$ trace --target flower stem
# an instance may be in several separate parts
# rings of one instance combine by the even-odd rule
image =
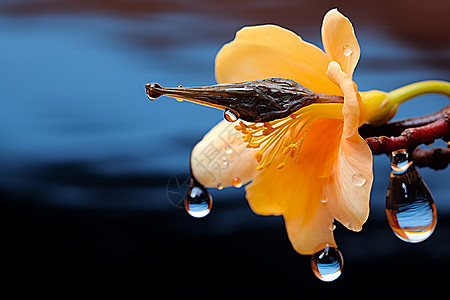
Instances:
[[[387,96],[390,102],[400,105],[402,103],[410,99],[421,95],[428,94],[442,94],[450,97],[450,83],[443,81],[433,80],[418,82],[399,88],[388,93]]]

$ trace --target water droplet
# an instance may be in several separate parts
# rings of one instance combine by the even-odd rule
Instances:
[[[411,165],[412,165],[412,161],[408,161],[408,153],[403,149],[404,150],[400,150],[394,151],[391,155],[391,167],[394,174],[401,174],[408,170]]]
[[[334,231],[336,227],[337,226],[333,223],[331,223],[328,228],[332,231]]]
[[[239,188],[242,187],[242,181],[239,177],[235,177],[234,179],[233,177],[232,184],[235,188]]]
[[[320,202],[324,204],[327,203],[328,200],[325,194],[322,194],[320,197]]]
[[[404,150],[400,150],[392,153],[391,158],[391,162],[392,170],[386,200],[386,213],[389,224],[391,228],[397,237],[404,241],[412,243],[416,243],[426,240],[433,232],[437,222],[437,210],[431,193],[419,174],[412,161],[408,161],[408,153]]]
[[[351,55],[352,53],[352,49],[351,49],[350,45],[345,45],[343,48],[343,52],[344,56],[348,56],[347,57]]]
[[[202,185],[193,177],[191,177],[191,182],[190,187],[185,198],[185,208],[188,213],[193,217],[200,218],[204,217],[209,214],[212,204],[212,198],[207,189]]]
[[[217,184],[217,189],[220,190],[224,189],[223,188],[223,185],[220,183]]]
[[[356,173],[352,176],[351,180],[354,185],[357,186],[361,187],[362,186],[366,183],[366,179],[362,174]]]
[[[341,253],[337,248],[331,247],[326,247],[312,255],[311,260],[311,265],[313,272],[318,279],[328,282],[337,279],[341,274],[343,266],[343,257]]]
[[[177,88],[182,88],[184,86],[182,85],[178,85]]]
[[[227,155],[231,155],[233,152],[233,150],[231,146],[230,145],[226,145],[224,148],[224,150]]]
[[[159,89],[163,88],[158,84],[156,83],[152,83],[150,84],[146,84],[145,86],[148,99],[152,101],[156,99],[162,95],[163,94],[159,92],[154,89]]]
[[[238,115],[237,115],[229,109],[226,109],[224,112],[224,119],[228,121],[229,122],[236,122],[238,119]]]

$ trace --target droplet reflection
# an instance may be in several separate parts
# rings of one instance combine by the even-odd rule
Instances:
[[[345,45],[343,48],[343,52],[344,56],[348,56],[347,57],[351,55],[352,54],[352,50],[350,46],[349,45]]]
[[[362,174],[356,173],[352,176],[351,180],[354,185],[359,187],[363,186],[366,182],[366,179]]]
[[[235,188],[239,188],[242,187],[242,180],[238,177],[236,177],[232,179],[232,183]]]
[[[227,155],[231,155],[233,152],[233,150],[231,146],[230,145],[226,145],[224,148],[224,150]]]
[[[329,282],[334,280],[338,278],[341,274],[343,266],[343,257],[341,253],[337,248],[331,247],[326,247],[312,255],[311,260],[311,264],[312,270],[316,277],[323,281]]]
[[[238,116],[233,112],[229,109],[226,109],[224,112],[224,119],[229,122],[236,122],[238,120]]]
[[[408,154],[403,149],[392,153],[391,160],[391,164],[392,170],[386,200],[386,214],[390,226],[397,237],[404,241],[412,243],[417,243],[425,240],[431,235],[435,228],[437,220],[437,213],[435,204],[431,193],[419,174],[412,162],[408,160]]]
[[[193,177],[191,177],[191,182],[190,187],[185,198],[185,208],[188,213],[192,216],[196,218],[200,218],[204,217],[209,214],[212,204],[212,198],[207,189],[202,185]]]

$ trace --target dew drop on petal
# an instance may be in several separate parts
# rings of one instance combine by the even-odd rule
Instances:
[[[343,266],[343,257],[341,253],[337,248],[331,247],[325,247],[325,248],[313,254],[311,258],[311,264],[312,270],[316,277],[323,281],[329,282],[334,280],[338,278],[341,274]]]
[[[391,159],[391,165],[392,169],[386,199],[386,215],[390,226],[396,236],[401,240],[412,243],[417,243],[426,240],[433,232],[436,226],[437,220],[437,210],[431,193],[412,162],[413,161],[409,161],[407,152],[403,150],[392,152]]]
[[[188,213],[192,216],[196,218],[200,218],[204,217],[209,214],[212,204],[212,198],[207,189],[197,181],[193,178],[191,178],[191,184],[185,198],[185,208]]]
[[[345,45],[343,48],[343,52],[344,56],[348,56],[347,57],[351,55],[352,53],[352,49],[351,49],[350,45]]]
[[[232,179],[232,184],[235,188],[239,188],[242,187],[242,180],[238,177],[236,177]]]
[[[224,112],[224,119],[229,122],[236,122],[238,120],[238,116],[229,109],[226,109]]]
[[[330,223],[329,227],[328,228],[332,231],[334,231],[336,227],[337,226],[333,223]]]
[[[231,146],[230,145],[226,145],[224,148],[224,150],[227,155],[231,155],[233,152],[233,150]]]
[[[324,204],[327,203],[328,200],[325,194],[322,194],[320,197],[320,202]]]
[[[224,189],[223,188],[223,187],[222,183],[218,183],[217,185],[217,189],[220,190]]]
[[[351,180],[354,185],[359,187],[363,186],[366,182],[366,178],[362,175],[358,173],[354,173],[351,179]]]

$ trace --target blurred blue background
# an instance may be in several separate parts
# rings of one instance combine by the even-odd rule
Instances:
[[[363,51],[354,78],[361,90],[379,89],[388,91],[406,84],[425,79],[450,80],[450,2],[442,0],[421,2],[400,0],[382,1],[229,1],[59,0],[0,0],[0,227],[2,239],[2,269],[14,283],[16,278],[35,280],[44,268],[53,274],[52,280],[71,277],[83,271],[82,285],[96,282],[96,277],[124,282],[133,277],[134,287],[171,292],[222,290],[255,293],[299,292],[319,289],[325,292],[357,286],[389,286],[414,280],[430,284],[442,279],[439,274],[450,267],[450,192],[448,188],[449,169],[441,171],[419,170],[434,195],[439,215],[437,229],[428,241],[415,245],[408,245],[395,238],[385,220],[384,203],[390,169],[387,156],[375,156],[375,181],[373,186],[370,218],[361,233],[349,232],[339,225],[334,233],[344,256],[345,266],[341,278],[327,285],[315,279],[310,269],[308,256],[300,256],[290,247],[281,217],[263,217],[253,214],[245,201],[243,189],[228,189],[211,192],[215,201],[211,214],[203,220],[193,219],[168,196],[172,177],[189,173],[189,151],[222,116],[220,111],[163,97],[151,103],[146,99],[144,84],[155,81],[164,86],[189,86],[214,84],[214,58],[221,46],[232,39],[237,30],[247,25],[274,23],[295,31],[306,40],[321,46],[320,28],[323,15],[335,6],[352,21]],[[411,101],[400,108],[396,119],[432,113],[449,104],[446,96],[426,95]]]

